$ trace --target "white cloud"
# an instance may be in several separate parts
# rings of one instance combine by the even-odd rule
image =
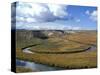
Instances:
[[[80,27],[72,27],[73,30],[80,30],[82,28]]]
[[[90,15],[90,13],[88,9],[85,13],[88,15]]]
[[[72,29],[72,26],[68,25],[64,25],[57,23],[52,22],[44,23],[33,23],[21,22],[17,22],[16,25],[17,30],[18,29],[22,29],[35,30],[65,30]]]
[[[97,21],[97,11],[93,11],[91,14],[90,18],[94,21]]]
[[[33,18],[26,18],[26,21],[29,22],[35,22],[37,21]]]
[[[61,5],[55,4],[48,4],[32,3],[27,3],[19,2],[18,4],[17,2],[16,11],[16,23],[17,21],[16,26],[16,28],[19,29],[27,29],[40,30],[44,30],[42,29],[46,30],[50,30],[48,29],[53,30],[67,30],[71,29],[76,30],[80,29],[80,27],[74,27],[70,25],[61,25],[60,23],[56,23],[52,21],[63,20],[69,20],[66,18],[71,17],[72,17],[71,14],[70,15],[67,11],[67,5],[63,5],[59,4]],[[80,19],[77,19],[74,21],[79,22],[80,22]],[[40,23],[41,22],[43,23]]]
[[[22,17],[16,16],[16,21],[21,21],[25,20],[24,17]]]
[[[76,22],[80,22],[81,20],[80,19],[76,19]]]
[[[92,21],[97,21],[97,10],[95,10],[91,12],[87,10],[85,13],[87,14]]]
[[[17,24],[16,28],[18,29],[22,29],[35,30],[81,30],[81,27],[76,26],[66,25],[67,26],[63,25],[54,23],[40,23],[42,24],[38,23],[33,24],[35,23],[27,23],[17,22],[19,23],[15,23]]]
[[[53,4],[48,4],[48,6],[50,10],[53,14],[55,16],[61,17],[61,18],[65,16],[68,16],[68,13],[66,12],[67,6],[63,5]]]
[[[28,3],[18,2],[16,8],[16,16],[27,18],[28,18],[28,20],[24,19],[22,19],[28,22],[30,22],[29,19],[30,17],[31,22],[42,22],[55,21],[57,19],[66,19],[64,18],[68,16],[68,12],[66,10],[67,7],[65,5],[47,4],[33,3]],[[32,19],[33,17],[33,21]],[[17,21],[17,18],[16,19]]]

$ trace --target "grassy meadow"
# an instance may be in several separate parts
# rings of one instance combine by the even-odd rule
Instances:
[[[75,33],[67,33],[67,30],[66,33],[62,33],[58,31],[55,31],[52,35],[48,36],[46,32],[42,32],[42,34],[46,34],[44,35],[48,37],[46,38],[39,36],[35,36],[32,34],[38,34],[33,32],[35,31],[27,30],[19,30],[17,31],[16,32],[16,59],[24,60],[27,61],[34,62],[51,66],[64,68],[67,69],[72,69],[89,68],[96,68],[97,66],[97,49],[88,51],[88,49],[92,46],[98,47],[97,46],[97,35],[96,31],[75,31]],[[33,54],[29,53],[24,53],[22,49],[26,47],[29,47]],[[21,72],[26,71],[33,71],[29,69],[25,69],[21,67],[17,67],[16,71],[19,72],[19,69]],[[52,32],[51,30],[50,32]],[[39,31],[38,33],[40,33]]]

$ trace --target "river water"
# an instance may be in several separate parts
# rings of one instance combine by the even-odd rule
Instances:
[[[32,69],[34,71],[48,71],[59,70],[63,70],[65,69],[57,67],[53,67],[46,65],[40,64],[33,62],[24,61],[16,59],[16,66],[22,66],[23,67]]]
[[[34,70],[37,71],[49,71],[60,70],[64,70],[64,68],[55,67],[47,66],[49,65],[40,64],[33,62],[25,61],[16,59],[16,66],[22,66],[23,67],[32,69],[34,72]],[[91,46],[87,51],[97,50],[96,49],[96,47],[95,46]],[[23,52],[29,53],[33,53],[30,51],[29,50],[27,47],[26,50],[25,48]]]

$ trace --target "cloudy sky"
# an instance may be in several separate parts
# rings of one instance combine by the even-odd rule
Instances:
[[[47,30],[51,29],[50,30],[54,29],[59,30],[66,30],[71,29],[75,30],[79,30],[83,29],[82,30],[86,29],[93,30],[97,29],[97,8],[95,7],[79,6],[69,5],[55,4],[51,4],[35,3],[29,3],[21,2],[17,2],[15,7],[15,5],[12,6],[12,24],[15,24],[16,21],[16,28],[19,29],[25,29],[40,30],[49,29]],[[15,11],[16,8],[16,16],[14,15]]]

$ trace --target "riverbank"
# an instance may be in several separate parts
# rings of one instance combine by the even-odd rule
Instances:
[[[26,69],[31,69],[31,71],[37,71],[35,72],[40,71],[49,71],[60,70],[64,70],[64,68],[61,68],[47,65],[43,64],[41,64],[33,62],[26,61],[24,60],[25,61],[16,59],[16,66],[25,68]]]
[[[40,53],[33,54],[23,53],[23,52],[19,54],[18,52],[17,57],[17,59],[28,61],[34,62],[37,63],[44,64],[52,66],[65,68],[68,69],[73,69],[77,68],[75,69],[82,68],[96,68],[97,66],[95,65],[97,65],[96,50],[92,50],[94,51],[84,52],[69,54],[38,54]],[[58,60],[59,59],[61,60]]]

